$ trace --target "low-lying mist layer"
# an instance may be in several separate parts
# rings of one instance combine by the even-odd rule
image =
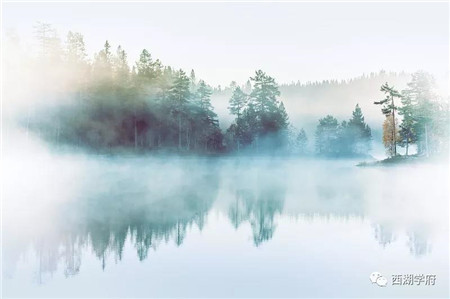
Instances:
[[[44,149],[36,147],[33,153],[11,156],[4,166],[9,175],[5,182],[4,199],[5,255],[8,261],[7,273],[11,272],[20,254],[31,248],[41,258],[42,272],[55,272],[61,259],[66,276],[76,275],[80,270],[82,248],[90,248],[102,267],[108,267],[109,263],[121,261],[127,243],[131,243],[131,251],[142,261],[168,243],[181,247],[194,229],[201,231],[208,227],[208,218],[218,214],[236,231],[243,229],[248,236],[247,242],[257,247],[269,244],[287,219],[296,219],[302,223],[357,222],[369,222],[372,227],[371,238],[384,247],[396,241],[397,236],[406,234],[411,255],[419,257],[429,254],[434,236],[441,233],[448,221],[448,191],[445,184],[448,179],[448,168],[437,164],[422,164],[419,172],[415,166],[399,167],[394,169],[376,168],[356,168],[353,161],[308,159],[281,157],[181,157],[169,159],[162,157],[102,157],[82,154],[54,155]],[[27,181],[27,188],[20,187]]]
[[[100,152],[132,151],[137,152],[157,151],[183,153],[227,153],[319,155],[326,156],[369,156],[374,140],[383,142],[388,156],[397,156],[397,146],[403,146],[407,156],[413,147],[419,155],[439,154],[448,150],[448,102],[437,95],[433,77],[425,72],[418,72],[412,75],[412,80],[406,84],[408,75],[382,72],[344,82],[326,81],[317,83],[278,85],[274,78],[259,69],[242,87],[235,82],[226,88],[213,88],[204,81],[197,79],[193,69],[188,76],[184,70],[175,70],[154,59],[145,48],[136,63],[130,67],[125,50],[119,45],[114,52],[109,42],[91,60],[87,57],[83,36],[79,33],[69,32],[63,44],[50,24],[38,23],[35,29],[39,47],[37,55],[32,55],[19,45],[18,38],[10,36],[6,46],[5,114],[7,137],[9,128],[17,120],[28,135],[30,131],[54,145],[68,145]],[[404,90],[398,91],[386,83],[389,92],[382,88],[387,99],[377,102],[384,105],[380,114],[374,118],[374,111],[378,108],[372,104],[384,95],[373,91],[378,90],[383,79],[398,82]],[[373,129],[366,122],[362,107],[368,109]],[[344,119],[349,113],[355,107],[349,120],[339,121],[334,115]],[[361,97],[344,100],[347,95],[354,97],[361,93]],[[221,110],[216,113],[213,104]],[[219,115],[225,120],[219,123]],[[295,128],[300,124],[306,128]],[[312,127],[313,119],[317,126]]]

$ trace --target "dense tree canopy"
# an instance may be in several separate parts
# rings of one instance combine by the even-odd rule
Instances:
[[[343,121],[340,125],[336,118],[328,114],[325,118],[320,119],[316,131],[316,152],[321,155],[332,156],[344,156],[367,155],[367,154],[371,147],[371,129],[364,121],[364,117],[358,104],[357,104],[352,114],[352,118],[348,121]]]
[[[253,87],[249,95],[245,94],[238,86],[234,91],[229,103],[230,112],[236,116],[235,122],[231,125],[227,131],[227,141],[230,147],[240,149],[241,145],[245,147],[250,148],[258,152],[267,150],[282,149],[286,146],[287,130],[289,123],[288,116],[284,106],[283,102],[279,100],[280,93],[277,84],[274,79],[259,69],[250,79],[253,83]]]
[[[189,75],[182,69],[176,70],[153,58],[149,50],[143,48],[136,63],[130,64],[126,50],[120,45],[114,48],[109,41],[105,41],[102,48],[91,58],[87,55],[83,35],[76,32],[68,32],[66,40],[62,42],[50,24],[38,23],[35,28],[38,45],[37,57],[23,56],[27,76],[36,78],[36,92],[47,106],[27,106],[20,120],[28,132],[32,131],[58,145],[65,144],[88,148],[97,151],[111,151],[117,149],[140,151],[152,151],[157,150],[198,153],[239,152],[265,153],[270,152],[305,154],[309,149],[307,133],[304,129],[296,130],[290,122],[279,87],[274,78],[259,70],[242,85],[232,81],[228,109],[234,119],[224,131],[220,128],[218,117],[211,102],[212,93],[223,89],[210,87],[205,81],[197,78],[195,71],[191,70]],[[427,155],[444,152],[448,147],[448,103],[435,95],[433,78],[425,72],[417,72],[401,93],[386,83],[381,89],[387,97],[375,103],[382,106],[382,112],[392,123],[385,122],[384,129],[393,131],[384,133],[383,137],[389,153],[396,154],[397,143],[406,148],[406,155],[411,144],[416,146],[418,154]],[[322,155],[343,156],[366,155],[371,148],[372,134],[358,103],[350,119],[341,123],[333,116],[329,115],[319,120],[314,139],[316,153]],[[297,84],[281,86],[282,91],[288,93],[291,87],[313,90],[323,90],[327,86],[347,86],[349,82],[324,82],[320,84]],[[372,76],[357,79],[364,86]],[[308,115],[310,106],[300,106],[295,109],[303,109]],[[381,72],[377,77],[392,76]],[[398,111],[400,123],[396,124]],[[389,144],[385,139],[390,136],[391,140]]]
[[[386,83],[380,89],[387,95],[385,99],[374,104],[383,105],[382,112],[390,120],[383,123],[383,142],[389,155],[393,156],[397,154],[396,146],[398,142],[400,146],[405,147],[405,154],[408,155],[410,145],[417,144],[417,154],[422,155],[438,154],[448,152],[448,147],[449,135],[448,126],[449,112],[448,101],[439,100],[434,91],[434,80],[432,76],[422,71],[418,71],[412,75],[411,81],[407,84],[407,88],[400,93]],[[398,113],[402,118],[399,126],[394,112],[398,109]],[[400,98],[401,105],[398,106],[394,104],[394,98]],[[393,130],[387,133],[386,130]],[[391,137],[391,141],[386,140]]]

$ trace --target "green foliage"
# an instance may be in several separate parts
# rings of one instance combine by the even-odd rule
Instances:
[[[412,80],[408,84],[407,89],[403,91],[404,103],[402,112],[404,117],[402,125],[403,129],[402,139],[404,144],[417,143],[417,150],[419,155],[427,155],[441,153],[448,151],[448,103],[439,99],[434,92],[435,82],[432,76],[422,71],[418,71],[412,75]]]
[[[316,152],[321,155],[332,156],[345,156],[366,155],[370,149],[371,145],[371,129],[364,121],[364,117],[358,104],[357,104],[352,114],[352,118],[348,121],[343,121],[339,126],[337,119],[329,114],[324,118],[320,119],[316,131]]]
[[[267,75],[263,71],[259,70],[255,72],[255,76],[250,78],[254,82],[252,91],[250,97],[254,104],[257,110],[262,113],[275,112],[278,102],[277,98],[280,94],[278,86],[273,78]]]
[[[39,70],[40,94],[44,97],[60,98],[63,103],[51,111],[51,118],[36,120],[33,125],[27,115],[27,130],[31,125],[39,130],[39,134],[59,143],[65,143],[88,147],[97,150],[108,150],[114,148],[133,148],[140,151],[159,149],[193,152],[218,152],[226,148],[231,151],[244,149],[258,152],[288,150],[288,146],[296,147],[292,152],[305,153],[308,139],[304,130],[294,134],[289,129],[289,116],[280,97],[280,89],[274,78],[259,70],[240,88],[234,80],[230,86],[233,90],[228,109],[236,117],[223,137],[217,117],[211,104],[212,88],[202,80],[198,81],[193,69],[188,77],[183,70],[174,71],[170,66],[163,66],[158,59],[154,60],[148,50],[143,49],[137,62],[130,68],[126,51],[120,45],[114,52],[108,40],[91,61],[87,58],[83,36],[75,32],[68,32],[66,43],[61,43],[54,30],[49,24],[39,23],[35,27],[35,33],[40,49],[38,59],[29,63]],[[374,103],[382,106],[382,114],[392,119],[392,124],[383,127],[393,131],[383,135],[392,139],[389,146],[396,152],[396,142],[407,148],[412,144],[417,144],[418,153],[422,155],[442,153],[448,150],[448,124],[449,114],[448,101],[442,101],[433,93],[434,79],[424,72],[416,72],[402,94],[386,83],[380,89],[385,95],[384,99]],[[315,135],[316,152],[326,155],[364,155],[370,150],[371,130],[365,122],[360,108],[357,104],[351,119],[340,123],[330,115],[320,120]],[[337,86],[349,88],[351,82],[325,81],[319,84],[283,86],[283,94],[288,93],[290,88],[302,88],[314,99],[308,91],[329,90]],[[402,119],[398,131],[395,114],[397,109]],[[370,78],[357,79],[366,84]],[[396,102],[397,98],[401,99],[401,106]],[[219,85],[214,91],[223,90]],[[67,98],[72,101],[62,101]]]
[[[448,120],[449,114],[448,101],[440,100],[433,91],[434,87],[434,80],[432,76],[422,71],[418,71],[412,75],[411,81],[407,84],[407,88],[402,91],[401,95],[396,91],[387,85],[383,85],[381,90],[387,94],[387,99],[374,104],[384,104],[382,112],[388,117],[391,117],[393,124],[383,126],[394,131],[384,136],[393,136],[393,142],[384,144],[389,144],[393,143],[394,155],[396,154],[395,146],[396,142],[394,136],[396,136],[395,111],[397,108],[394,104],[394,97],[401,97],[401,105],[398,109],[399,115],[403,118],[399,127],[399,145],[406,148],[406,155],[408,155],[410,145],[417,144],[417,153],[420,155],[426,155],[444,153],[448,150]]]
[[[386,96],[386,98],[380,101],[375,101],[374,104],[379,105],[383,105],[382,108],[382,112],[385,116],[389,116],[395,113],[395,110],[397,110],[397,106],[395,104],[394,99],[396,98],[400,98],[401,96],[399,92],[393,87],[389,86],[388,83],[384,83],[386,84],[382,85],[380,91],[384,92]]]
[[[248,98],[247,94],[246,94],[242,91],[240,87],[237,87],[234,91],[232,96],[229,102],[229,106],[228,108],[231,114],[236,116],[238,120],[239,119],[245,106],[246,106]]]
[[[352,114],[352,118],[348,121],[347,130],[350,137],[350,152],[356,154],[366,154],[371,148],[371,142],[372,136],[370,127],[365,123],[363,115],[361,109],[358,104],[357,104]]]
[[[231,125],[227,131],[227,143],[231,148],[235,148],[239,151],[242,146],[253,149],[259,152],[268,150],[281,149],[286,146],[287,140],[287,130],[289,123],[288,115],[282,102],[278,98],[280,94],[277,84],[274,79],[259,69],[255,72],[255,76],[250,78],[253,83],[253,89],[248,97],[238,86],[234,91],[229,103],[229,109],[232,114],[236,116],[235,122]]]
[[[403,116],[400,126],[400,140],[399,145],[406,148],[406,156],[408,153],[409,145],[413,144],[417,142],[417,131],[416,133],[417,125],[417,120],[415,116],[415,107],[410,96],[407,92],[403,91],[403,95],[401,101],[402,105],[399,109],[399,115]]]
[[[397,133],[396,128],[397,128],[395,112],[398,108],[395,104],[395,98],[401,98],[401,94],[397,90],[385,83],[386,84],[382,85],[380,90],[385,94],[386,98],[380,101],[375,101],[374,104],[379,105],[383,105],[381,110],[383,114],[387,117],[392,117],[392,125],[386,126],[388,125],[383,125],[383,130],[386,130],[388,128],[393,131],[388,134],[384,131],[384,136],[388,135],[392,136],[392,142],[388,143],[384,140],[385,145],[389,144],[388,148],[392,147],[394,157],[397,153],[397,137],[396,139]]]
[[[136,63],[136,69],[137,75],[139,82],[145,86],[150,87],[157,85],[159,80],[158,80],[161,76],[163,71],[161,62],[159,60],[153,61],[150,53],[145,49],[143,49],[139,57],[139,59]]]
[[[56,107],[52,112],[52,120],[38,121],[36,125],[44,136],[57,142],[80,146],[102,151],[123,148],[133,148],[138,151],[161,149],[195,152],[214,152],[221,151],[223,147],[223,137],[219,127],[218,120],[210,101],[211,89],[204,81],[200,81],[197,90],[191,90],[191,78],[188,78],[183,70],[174,72],[171,67],[163,67],[159,60],[154,61],[147,50],[143,50],[135,66],[130,70],[126,52],[120,45],[113,54],[109,41],[105,42],[103,49],[96,54],[93,63],[89,64],[86,58],[82,34],[69,32],[64,59],[64,66],[74,72],[69,85],[73,87],[74,100],[67,104]]]
[[[123,84],[127,84],[130,82],[128,82],[130,75],[130,69],[127,60],[127,55],[125,51],[126,50],[123,50],[121,46],[118,46],[116,53],[116,55],[113,59],[113,66],[114,74],[116,81],[121,83]]]
[[[299,154],[303,155],[307,153],[308,139],[307,135],[304,129],[302,128],[298,134],[296,138],[296,146],[299,153]]]
[[[316,129],[315,137],[316,139],[316,152],[321,155],[332,155],[338,153],[338,148],[336,147],[338,139],[338,131],[339,127],[337,119],[331,115],[327,115],[327,116],[319,120],[319,123]]]

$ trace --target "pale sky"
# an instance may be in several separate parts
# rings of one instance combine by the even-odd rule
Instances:
[[[128,53],[130,65],[134,62],[143,48],[147,48],[154,58],[159,58],[164,64],[189,71],[194,68],[198,77],[214,85],[227,85],[233,80],[243,84],[257,69],[263,69],[280,83],[295,81],[312,81],[326,79],[345,79],[383,69],[390,71],[412,71],[424,69],[440,76],[448,74],[449,56],[449,3],[341,3],[34,3],[3,3],[3,30],[15,29],[25,44],[32,44],[33,25],[37,20],[53,24],[63,39],[69,30],[83,33],[89,54],[99,51],[107,38],[115,49],[120,43]]]

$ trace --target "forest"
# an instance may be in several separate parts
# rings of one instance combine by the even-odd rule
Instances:
[[[233,118],[227,127],[220,126],[218,116],[211,102],[212,93],[222,90],[208,85],[205,81],[197,78],[194,69],[189,72],[167,66],[152,56],[149,50],[143,49],[134,65],[129,63],[127,53],[121,45],[114,49],[108,40],[92,59],[87,56],[83,34],[70,32],[62,42],[51,25],[37,22],[35,33],[39,48],[38,54],[21,59],[22,66],[12,60],[6,64],[7,72],[25,66],[27,75],[36,79],[39,97],[46,105],[30,106],[19,116],[22,127],[57,146],[74,146],[98,152],[130,151],[141,152],[166,152],[204,154],[274,153],[336,157],[368,156],[373,142],[372,130],[367,123],[359,103],[355,102],[353,112],[348,110],[349,120],[338,121],[331,110],[317,120],[315,130],[308,132],[303,128],[297,129],[292,125],[280,90],[289,93],[298,88],[303,88],[307,94],[317,92],[317,84],[303,84],[278,85],[275,79],[263,71],[258,69],[242,87],[234,82],[229,87],[230,94],[226,106]],[[414,153],[426,156],[448,152],[448,126],[449,112],[448,99],[441,99],[434,91],[435,87],[434,78],[424,71],[417,71],[408,81],[406,89],[398,91],[387,82],[380,86],[379,99],[374,99],[373,105],[380,105],[384,117],[382,141],[389,157],[398,155],[397,147],[404,148],[405,156]],[[324,87],[340,84],[332,80],[321,83],[321,91]],[[401,73],[402,79],[408,75]]]

